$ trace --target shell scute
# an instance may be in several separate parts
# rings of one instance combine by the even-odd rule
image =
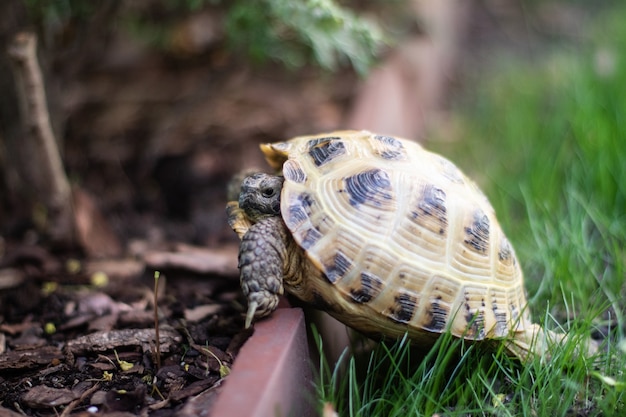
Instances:
[[[291,181],[295,183],[301,184],[306,182],[307,178],[306,174],[299,163],[293,160],[287,160],[283,166],[283,175],[287,181]]]
[[[312,207],[314,203],[314,197],[309,193],[304,192],[295,195],[290,200],[287,207],[287,210],[284,215],[287,226],[292,230],[297,230],[303,227],[310,229],[310,220],[312,213]]]
[[[311,228],[305,230],[302,237],[301,246],[306,250],[310,249],[313,246],[323,237],[322,233],[316,228]]]
[[[375,135],[372,142],[373,152],[378,155],[382,158],[388,160],[407,160],[407,154],[402,142],[395,138],[388,136],[379,135]]]
[[[317,167],[321,166],[346,153],[346,150],[343,142],[340,137],[333,136],[331,137],[323,137],[309,140],[307,144],[309,156]]]
[[[468,334],[473,338],[480,340],[484,339],[486,334],[485,329],[485,325],[486,321],[485,316],[485,312],[482,310],[469,310],[465,317],[466,322],[468,326]]]
[[[393,304],[389,311],[388,315],[390,319],[398,323],[406,324],[410,322],[414,315],[418,302],[418,296],[407,291],[399,290],[393,300]]]
[[[489,249],[490,237],[489,235],[490,231],[490,222],[488,216],[481,210],[479,209],[474,212],[472,223],[464,228],[466,235],[464,242],[468,248],[484,255]]]
[[[344,190],[349,196],[349,205],[356,207],[363,205],[368,205],[376,207],[386,207],[393,198],[391,184],[389,176],[384,170],[376,168],[371,168],[345,178],[344,182],[345,186]]]
[[[435,154],[431,154],[440,174],[444,177],[450,182],[462,185],[466,183],[466,179],[464,174],[458,169],[455,164],[445,158]]]
[[[420,227],[433,232],[439,235],[445,235],[448,227],[447,209],[446,202],[446,193],[443,189],[431,184],[425,184],[418,195],[419,196],[415,204],[415,208],[411,213],[412,220]]]
[[[488,288],[484,286],[466,284],[463,288],[465,313],[464,315],[465,323],[461,323],[461,326],[467,327],[468,331],[474,337],[481,339],[485,338],[486,325],[489,321],[493,321],[487,306],[487,300],[489,296]]]
[[[325,274],[327,278],[331,283],[335,283],[344,276],[345,276],[350,269],[354,266],[353,261],[349,258],[341,251],[337,250],[333,257],[331,258],[330,263],[324,264]]]
[[[359,287],[350,289],[349,293],[353,300],[358,303],[367,303],[379,295],[384,286],[383,281],[380,277],[369,272],[366,271],[361,273],[359,279],[360,283]]]
[[[505,292],[498,288],[492,287],[490,291],[491,312],[496,323],[494,327],[494,337],[502,337],[506,336],[508,329],[509,315],[506,309],[507,302],[506,304],[507,297]]]
[[[429,331],[438,333],[444,331],[448,323],[448,320],[450,313],[449,307],[442,303],[440,296],[430,298],[430,303],[425,313],[425,317],[427,321],[423,323],[423,328]]]

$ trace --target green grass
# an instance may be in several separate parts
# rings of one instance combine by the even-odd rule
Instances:
[[[451,337],[442,337],[425,358],[415,359],[407,341],[380,345],[363,360],[344,356],[345,374],[321,361],[318,401],[332,403],[341,416],[459,416],[474,415],[501,416],[626,415],[626,350],[623,341],[626,285],[626,25],[626,7],[599,17],[587,43],[574,51],[553,53],[542,62],[529,65],[514,61],[503,64],[476,88],[455,119],[457,140],[431,143],[427,146],[449,157],[480,183],[490,199],[524,269],[533,319],[547,327],[568,331],[571,336],[563,345],[553,347],[550,359],[535,358],[524,364],[507,357],[502,348],[492,350],[479,346],[466,346]],[[575,354],[577,345],[595,331],[604,332],[603,349],[593,362]]]
[[[536,360],[524,365],[506,355],[503,349],[493,349],[478,345],[468,345],[446,333],[424,357],[415,353],[407,340],[389,344],[381,344],[366,358],[345,357],[347,368],[344,373],[322,361],[319,370],[323,383],[318,384],[318,396],[324,402],[331,402],[342,416],[430,416],[438,414],[449,416],[485,415],[510,416],[542,416],[584,413],[614,415],[607,411],[623,409],[621,393],[614,387],[606,388],[598,378],[589,378],[591,364],[575,356],[573,344],[554,348],[549,364]],[[599,363],[599,376],[609,364]],[[411,359],[414,354],[418,360]]]

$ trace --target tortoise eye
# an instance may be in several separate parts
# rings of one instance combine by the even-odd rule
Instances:
[[[276,189],[271,187],[265,187],[267,188],[263,188],[261,191],[262,196],[266,198],[270,198],[274,196],[276,193]]]

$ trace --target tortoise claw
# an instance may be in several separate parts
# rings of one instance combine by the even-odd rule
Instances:
[[[260,291],[255,293],[247,294],[248,300],[248,308],[245,321],[245,329],[249,328],[255,318],[262,318],[270,315],[277,307],[279,299],[279,295],[266,291]]]
[[[245,323],[245,329],[251,328],[250,327],[253,319],[258,306],[258,303],[255,301],[250,301],[248,307]]]

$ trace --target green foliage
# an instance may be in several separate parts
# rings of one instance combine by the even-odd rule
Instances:
[[[61,24],[73,18],[84,18],[93,13],[98,6],[98,2],[94,1],[76,0],[23,0],[32,20],[39,25],[50,25]]]
[[[270,59],[280,61],[290,67],[299,67],[310,61],[312,55],[314,62],[327,69],[335,69],[340,62],[348,60],[359,73],[364,73],[372,64],[377,50],[384,42],[382,33],[376,25],[361,18],[330,0],[305,0],[301,1],[281,0],[262,0],[251,2],[243,0],[234,2],[227,15],[227,33],[232,43],[236,48],[245,49],[252,58],[258,61]]]
[[[170,40],[172,27],[183,17],[204,8],[212,7],[216,12],[224,15],[225,33],[228,45],[256,62],[277,61],[291,68],[298,68],[308,64],[314,64],[328,70],[334,70],[344,64],[350,64],[362,75],[371,67],[379,50],[385,43],[385,37],[377,24],[358,16],[352,11],[340,6],[334,0],[259,0],[253,1],[241,0],[233,1],[211,0],[160,0],[148,5],[136,4],[128,8],[119,7],[119,2],[72,0],[24,0],[34,22],[41,27],[59,27],[71,21],[86,23],[105,8],[110,11],[108,25],[113,29],[120,24],[134,35],[160,48],[167,48]]]
[[[189,11],[196,11],[208,5],[215,5],[221,2],[219,0],[164,0],[164,4],[166,8],[172,11],[180,10]]]

